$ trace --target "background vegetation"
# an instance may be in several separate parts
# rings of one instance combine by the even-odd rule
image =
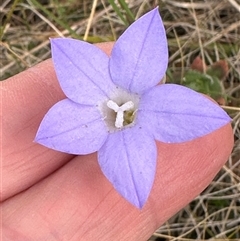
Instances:
[[[186,85],[196,90],[207,94],[217,100],[233,119],[232,123],[234,132],[235,144],[232,154],[228,161],[210,185],[192,202],[158,229],[149,240],[219,240],[240,239],[240,119],[240,0],[234,0],[117,0],[25,0],[6,0],[0,2],[0,54],[1,80],[4,80],[50,57],[49,38],[63,36],[81,39],[93,43],[105,41],[113,41],[137,18],[158,5],[166,30],[168,39],[170,56],[167,77],[167,81]]]

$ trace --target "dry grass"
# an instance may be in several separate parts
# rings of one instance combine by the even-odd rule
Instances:
[[[160,1],[128,0],[128,5],[132,12],[137,18],[157,5],[161,6],[160,11],[167,31],[170,53],[169,68],[168,72],[182,77],[194,58],[199,55],[209,64],[224,58],[229,64],[229,72],[227,77],[223,82],[228,99],[227,106],[224,107],[233,118],[233,126],[235,138],[235,144],[233,152],[225,166],[206,190],[187,206],[156,231],[150,240],[219,240],[240,239],[240,116],[240,6],[240,0],[164,0]],[[5,79],[50,57],[49,37],[68,36],[86,40],[90,42],[111,41],[116,39],[126,29],[126,25],[133,21],[127,13],[125,25],[106,0],[91,1],[87,0],[40,0],[14,1],[6,0],[1,2],[0,11],[3,24],[1,38],[1,78]]]

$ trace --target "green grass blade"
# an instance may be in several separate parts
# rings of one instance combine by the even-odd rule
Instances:
[[[129,23],[128,22],[121,12],[119,8],[115,3],[114,0],[108,0],[114,10],[122,21],[123,21],[124,25],[129,26]]]
[[[125,11],[127,15],[127,18],[130,19],[131,23],[132,22],[136,19],[135,18],[132,12],[129,8],[126,2],[124,1],[126,0],[118,0],[118,1],[121,6]]]

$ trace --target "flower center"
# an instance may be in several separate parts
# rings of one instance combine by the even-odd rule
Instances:
[[[111,100],[110,99],[107,103],[107,106],[111,109],[115,111],[116,113],[115,127],[117,128],[121,128],[125,125],[132,123],[133,119],[134,111],[133,113],[134,103],[131,101],[129,101],[120,106],[118,106],[118,104]]]
[[[113,132],[121,130],[121,129],[133,126],[135,123],[140,97],[138,94],[131,93],[119,87],[116,87],[110,95],[110,98],[99,102],[97,106],[102,115],[107,127],[109,131],[109,132]]]

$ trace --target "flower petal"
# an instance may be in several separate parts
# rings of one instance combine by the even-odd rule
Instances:
[[[102,119],[102,117],[96,107],[86,106],[79,105],[72,101],[68,99],[64,99],[53,106],[47,113],[41,123],[36,136],[35,141],[43,145],[56,150],[77,155],[82,154],[87,154],[92,153],[100,149],[107,137],[108,133],[104,122]]]
[[[231,120],[225,111],[220,108],[219,106],[202,95],[192,90],[182,86],[173,84],[163,84],[165,85],[160,85],[153,88],[142,96],[139,106],[138,115],[138,120],[144,127],[147,125],[149,129],[154,135],[157,140],[169,143],[175,143],[188,141],[207,134],[217,129],[230,122]]]
[[[146,14],[130,26],[120,37],[115,44],[113,48],[109,64],[112,81],[117,85],[130,91],[131,92],[140,94],[146,90],[156,85],[164,76],[167,68],[168,60],[168,48],[165,30],[157,8]]]
[[[119,193],[132,204],[141,209],[148,197],[152,187],[155,175],[157,155],[156,144],[151,133],[150,135],[136,125],[132,128],[127,128],[123,131],[119,131],[109,135],[107,140],[98,153],[98,161],[103,172],[108,179]]]
[[[80,104],[95,104],[99,101],[109,97],[108,95],[115,86],[112,82],[109,73],[108,66],[109,58],[102,50],[91,44],[81,41],[68,38],[57,38],[51,40],[52,56],[56,73],[61,87],[68,98]]]

